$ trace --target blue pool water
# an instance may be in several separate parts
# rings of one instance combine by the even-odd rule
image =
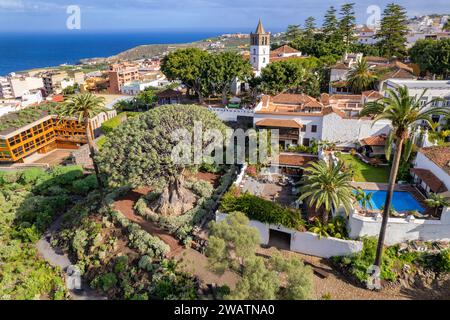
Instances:
[[[410,193],[401,191],[395,191],[392,200],[392,207],[398,212],[408,211],[412,211],[416,210],[421,213],[423,213],[424,209],[414,197]],[[381,210],[385,203],[387,191],[373,190],[364,190],[365,193],[373,193],[371,201],[372,207],[373,205],[373,210]]]

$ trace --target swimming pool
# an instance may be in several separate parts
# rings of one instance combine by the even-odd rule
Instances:
[[[420,204],[409,192],[399,191],[395,191],[392,200],[392,206],[397,212],[412,211],[416,210],[420,213],[423,213],[425,210]],[[369,193],[373,193],[372,199],[370,201],[373,207],[373,210],[381,210],[385,203],[387,191],[377,190],[363,190],[365,194]]]

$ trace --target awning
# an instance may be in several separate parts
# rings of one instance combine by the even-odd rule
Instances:
[[[275,127],[294,128],[300,128],[303,126],[294,120],[271,119],[264,119],[257,122],[256,121],[256,126],[263,127]]]
[[[410,170],[410,171],[418,177],[429,187],[432,192],[437,193],[442,193],[448,190],[444,183],[429,170],[420,168],[414,168]]]

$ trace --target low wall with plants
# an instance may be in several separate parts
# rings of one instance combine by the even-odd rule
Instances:
[[[390,245],[414,240],[431,241],[450,241],[450,211],[444,211],[440,220],[432,220],[418,219],[411,215],[406,218],[389,218],[385,238],[385,244]],[[350,215],[348,223],[349,236],[354,239],[366,236],[378,236],[381,226],[381,216],[375,217],[364,217],[355,212]]]
[[[354,254],[360,252],[363,247],[362,241],[347,240],[330,237],[322,237],[319,235],[312,232],[300,231],[269,223],[264,223],[260,221],[250,219],[250,225],[258,230],[260,234],[260,243],[268,246],[270,238],[270,230],[274,230],[289,234],[291,235],[290,246],[290,250],[301,253],[325,258],[329,258],[335,256],[345,256]],[[216,217],[216,221],[221,221],[225,219],[226,214],[217,212]]]

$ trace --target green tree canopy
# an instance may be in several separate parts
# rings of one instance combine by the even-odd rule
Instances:
[[[358,94],[366,90],[373,88],[375,82],[377,78],[375,74],[370,68],[366,60],[363,58],[356,63],[349,71],[347,77],[347,81],[349,86],[353,92]]]
[[[441,78],[446,79],[450,74],[450,39],[437,40],[426,39],[417,41],[409,51],[410,57],[413,62],[419,65],[422,73],[428,72]]]
[[[189,88],[195,91],[198,96],[200,103],[203,103],[204,99],[205,87],[203,89],[204,79],[202,78],[207,70],[208,63],[207,63],[209,56],[207,52],[196,48],[188,48],[186,49],[180,49],[170,53],[163,58],[161,65],[161,70],[169,80],[176,80],[180,81]]]
[[[249,257],[255,254],[256,249],[259,245],[260,241],[260,236],[257,229],[249,226],[249,220],[246,215],[240,212],[234,212],[227,215],[223,221],[219,222],[212,222],[210,225],[210,234],[208,246],[206,252],[211,268],[217,273],[222,274],[227,268],[231,268],[235,270],[239,270],[240,265],[246,257]]]
[[[348,50],[355,39],[354,31],[356,24],[356,20],[354,8],[355,3],[347,3],[342,5],[340,11],[339,30],[339,34],[342,35],[342,39],[344,42],[346,50]]]
[[[407,52],[406,47],[408,28],[406,24],[407,20],[406,10],[402,6],[392,3],[387,5],[383,13],[379,32],[375,36],[379,41],[377,43],[383,56],[390,58],[394,56],[400,58],[406,57]]]
[[[190,161],[181,163],[175,163],[172,156],[174,149],[179,143],[179,139],[184,138],[192,141],[195,122],[201,122],[204,129],[218,129],[224,132],[226,128],[222,121],[218,119],[214,113],[203,107],[194,105],[166,105],[151,110],[128,120],[115,129],[114,134],[110,136],[103,146],[101,151],[97,158],[103,172],[111,185],[122,185],[164,187],[164,191],[153,208],[155,212],[166,214],[182,214],[182,205],[192,198],[187,195],[183,186],[182,173],[185,169],[195,169],[200,165],[193,162],[193,154],[191,148],[186,151]],[[173,133],[181,129],[186,130],[184,137],[173,137]],[[210,141],[202,141],[203,149]]]

